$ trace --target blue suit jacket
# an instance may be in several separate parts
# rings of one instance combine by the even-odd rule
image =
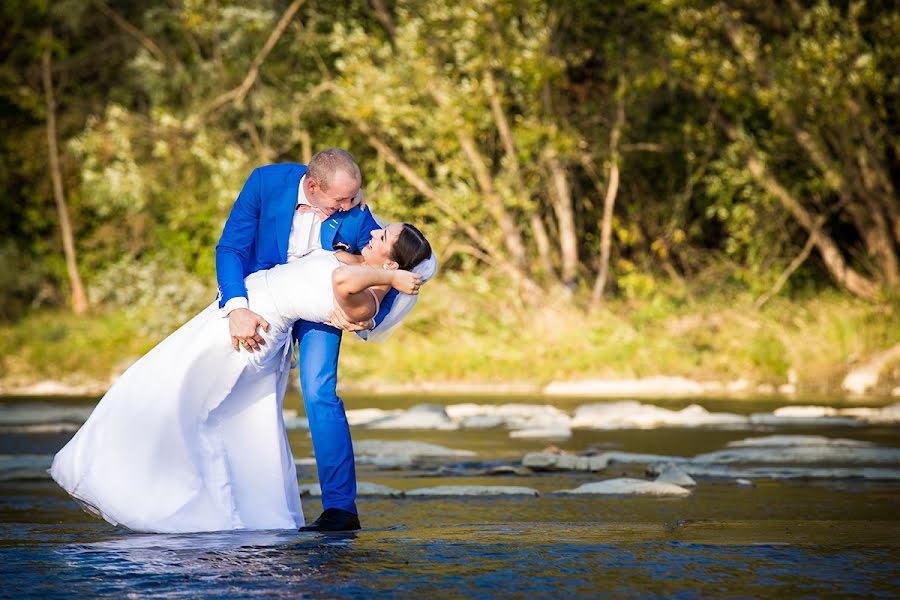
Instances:
[[[231,298],[248,296],[243,278],[254,272],[286,263],[288,243],[296,207],[300,181],[307,169],[305,164],[285,163],[259,167],[252,172],[235,202],[216,248],[216,266],[220,308]],[[380,227],[367,207],[363,212],[355,208],[344,212],[337,212],[321,224],[321,244],[324,249],[335,249],[335,243],[346,244],[348,252],[357,253],[371,240],[371,231]],[[376,322],[380,321],[387,313],[397,292],[392,289],[382,303]]]

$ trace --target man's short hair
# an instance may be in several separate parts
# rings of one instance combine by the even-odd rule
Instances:
[[[340,148],[335,147],[322,150],[316,153],[309,161],[307,175],[318,183],[320,188],[324,191],[328,191],[334,176],[338,171],[342,171],[354,178],[361,184],[361,173],[359,167],[350,153]]]

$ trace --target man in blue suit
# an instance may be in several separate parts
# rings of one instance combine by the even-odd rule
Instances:
[[[289,163],[264,166],[253,171],[236,200],[216,249],[216,265],[220,296],[219,306],[229,320],[233,344],[237,352],[242,345],[249,352],[258,350],[263,341],[257,329],[267,330],[268,324],[262,317],[249,310],[244,279],[249,274],[297,259],[317,248],[345,250],[358,253],[371,240],[371,231],[380,228],[369,210],[362,203],[360,171],[351,155],[337,147],[318,152],[307,165]],[[351,323],[341,314],[332,313],[331,325],[299,321],[293,330],[300,349],[300,380],[316,458],[324,511],[317,521],[301,530],[314,531],[342,531],[360,529],[356,500],[355,466],[349,428],[342,401],[336,394],[337,368],[342,330],[353,331],[370,328],[374,323]],[[395,293],[386,297],[376,321],[389,311]]]

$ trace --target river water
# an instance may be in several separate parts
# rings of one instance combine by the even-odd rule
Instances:
[[[44,464],[73,434],[73,428],[23,427],[19,417],[0,428],[0,595],[12,597],[243,597],[247,596],[333,598],[404,597],[669,597],[700,598],[724,596],[900,597],[900,479],[825,478],[780,480],[761,477],[741,486],[732,479],[700,478],[691,495],[683,498],[565,495],[553,492],[617,476],[647,478],[642,465],[614,465],[601,472],[553,472],[485,474],[494,466],[518,466],[524,453],[544,449],[549,441],[512,439],[504,428],[447,431],[353,429],[354,440],[413,440],[473,451],[476,457],[430,461],[392,470],[359,463],[358,480],[404,490],[449,485],[527,486],[540,491],[540,496],[438,497],[360,497],[358,504],[364,530],[351,534],[314,535],[280,531],[174,535],[135,534],[89,517],[41,471]],[[633,452],[688,456],[722,449],[727,443],[760,435],[813,435],[870,442],[887,449],[900,448],[900,428],[895,424],[840,426],[814,423],[803,425],[732,428],[576,429],[570,440],[553,442],[562,449],[578,453],[591,446]],[[0,406],[53,411],[76,423],[96,399],[6,398]],[[316,482],[308,431],[299,429],[289,432],[301,483]],[[772,401],[701,401],[710,410],[747,414],[776,408]],[[421,398],[344,398],[349,408],[407,408]],[[506,398],[428,399],[445,405],[457,402],[502,403]],[[305,496],[306,520],[314,520],[322,508],[317,498]],[[682,408],[687,402],[659,401],[656,405]],[[563,400],[557,404],[571,408],[581,401]],[[891,470],[900,465],[881,463],[871,466]]]

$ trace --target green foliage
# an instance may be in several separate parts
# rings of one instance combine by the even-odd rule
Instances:
[[[879,287],[882,300],[869,309],[829,295],[812,323],[798,326],[822,352],[825,371],[888,340],[865,316],[892,306],[900,246],[896,186],[900,149],[897,122],[900,16],[887,2],[803,2],[626,0],[618,3],[530,0],[395,0],[385,16],[363,0],[307,1],[264,56],[259,55],[288,3],[269,0],[106,2],[133,31],[87,0],[5,2],[0,66],[0,179],[6,194],[0,207],[1,319],[12,330],[65,303],[67,274],[48,172],[40,56],[52,50],[64,189],[72,217],[79,266],[95,309],[90,327],[72,328],[54,313],[59,345],[73,347],[73,334],[95,339],[118,325],[144,341],[157,338],[212,299],[215,242],[244,179],[260,163],[304,160],[304,154],[333,144],[351,149],[363,168],[369,202],[382,218],[420,223],[443,261],[437,305],[424,305],[392,345],[347,352],[348,373],[366,379],[394,353],[395,377],[498,378],[521,371],[539,347],[539,378],[608,372],[721,374],[754,373],[762,380],[780,381],[790,366],[816,363],[788,333],[802,308],[775,299],[754,330],[729,311],[767,292],[804,246],[811,233],[785,201],[785,193],[820,226],[845,268],[834,268],[818,246],[779,292],[786,298],[813,303],[842,285],[841,274],[849,270]],[[610,272],[604,308],[589,313],[587,295],[598,275],[603,205],[614,163],[621,175],[612,221]],[[568,234],[576,252],[574,295],[559,291]],[[721,325],[673,326],[702,311],[713,311]],[[846,301],[856,312],[844,322],[834,308]],[[764,174],[748,169],[748,157],[758,159]],[[520,238],[524,256],[516,258],[514,237]]]
[[[142,319],[115,311],[108,312],[85,318],[76,318],[71,314],[54,311],[44,311],[12,324],[0,326],[0,331],[5,337],[24,340],[17,352],[6,354],[0,361],[0,373],[12,379],[28,381],[48,379],[60,381],[75,381],[80,380],[107,381],[111,376],[119,374],[131,362],[151,348],[160,338],[140,334]]]
[[[123,259],[138,267],[136,260],[157,263],[158,268],[186,272],[210,282],[214,277],[213,248],[246,172],[253,167],[239,146],[205,132],[190,136],[167,124],[172,118],[162,114],[157,122],[148,122],[116,105],[110,105],[102,119],[90,121],[84,133],[70,143],[71,151],[81,160],[83,205],[94,214],[96,229],[85,237],[84,263],[93,265],[97,280],[106,278],[105,269],[118,269]]]
[[[44,295],[52,295],[52,290],[44,287],[47,274],[31,265],[26,254],[18,248],[13,240],[6,240],[0,244],[0,287],[3,291],[0,301],[0,321],[11,321],[21,318],[35,302],[48,301],[51,297],[40,297]]]

